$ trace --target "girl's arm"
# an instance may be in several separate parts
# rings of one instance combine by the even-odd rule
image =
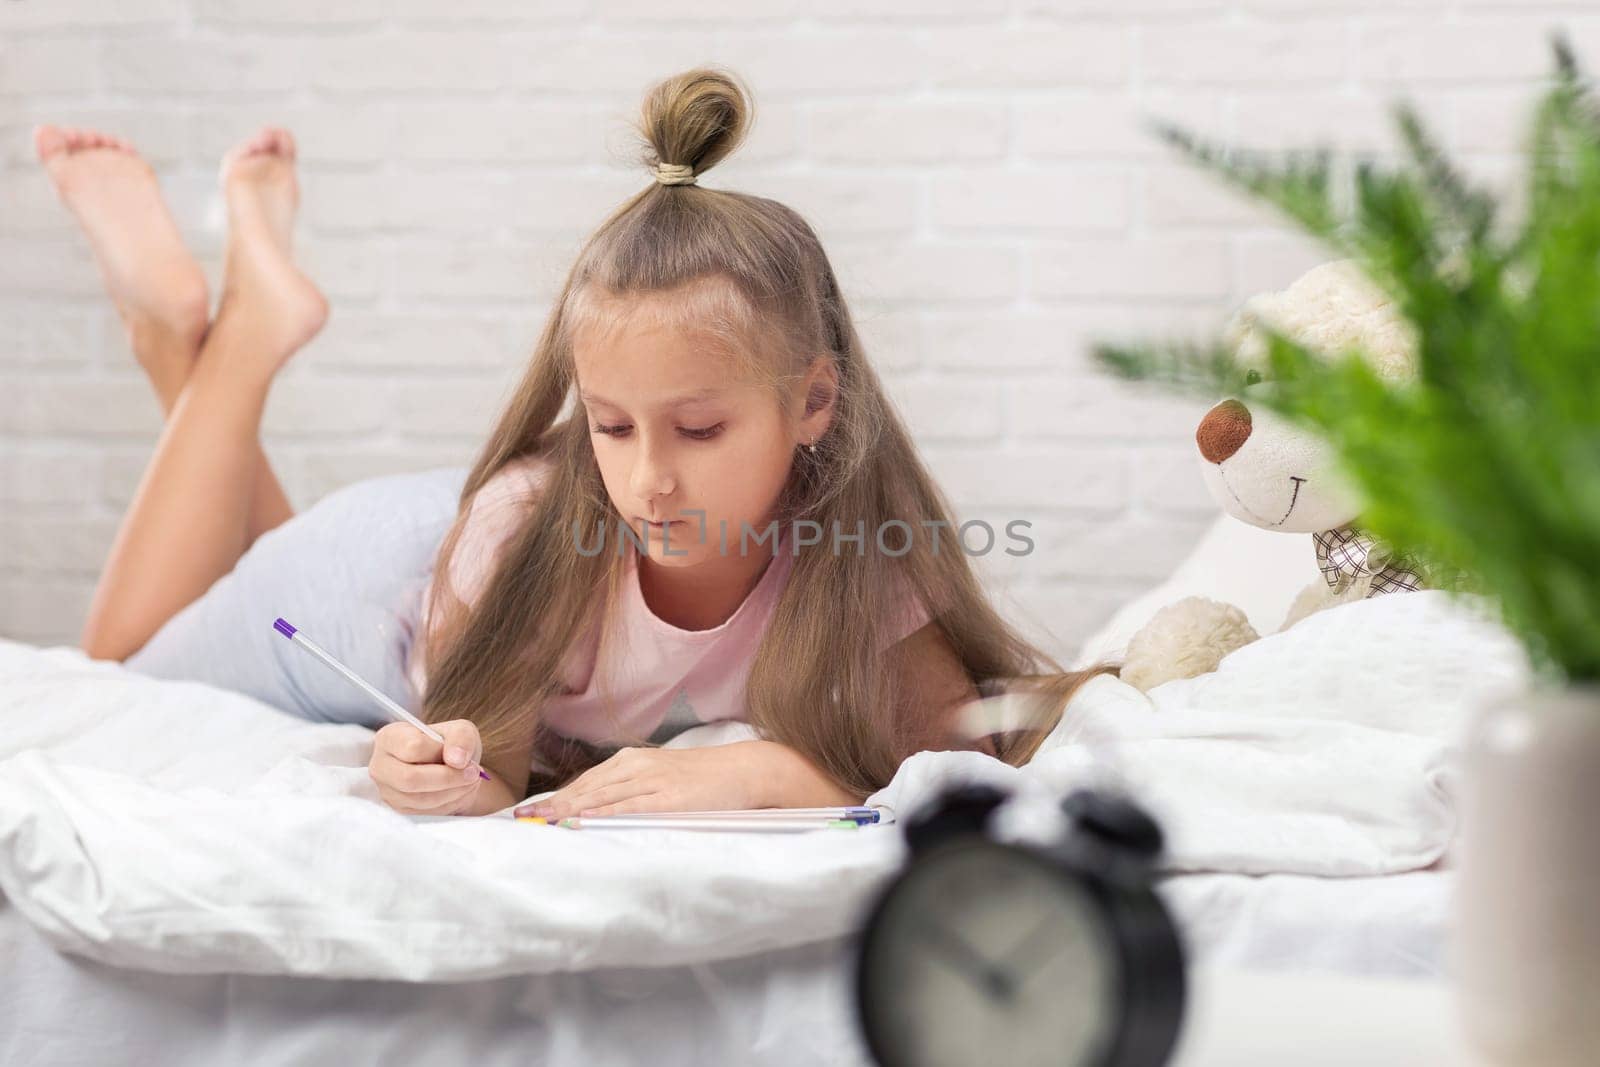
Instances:
[[[686,749],[625,748],[542,801],[519,808],[517,813],[559,818],[586,812],[598,815],[725,808],[846,806],[863,803],[867,795],[846,791],[797,750],[775,741],[754,740]],[[978,741],[965,737],[955,717],[961,706],[981,695],[937,623],[928,623],[890,649],[889,667],[900,672],[901,714],[917,723],[912,732],[927,749],[954,748],[995,753],[988,737]]]
[[[867,796],[843,789],[799,751],[777,742],[758,740],[734,744],[754,746],[751,750],[764,768],[760,778],[762,792],[755,807],[797,807],[852,806],[861,804]]]

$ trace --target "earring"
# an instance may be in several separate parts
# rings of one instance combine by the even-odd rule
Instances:
[[[806,447],[810,453],[815,454],[816,448],[815,441],[808,443]]]

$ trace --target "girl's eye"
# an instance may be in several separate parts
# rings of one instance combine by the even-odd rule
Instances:
[[[719,423],[710,427],[699,429],[681,428],[681,432],[686,436],[696,440],[709,440],[721,432],[724,424]]]
[[[680,428],[680,433],[693,440],[708,440],[716,436],[723,428],[724,424],[719,423],[713,426],[701,429]],[[626,425],[594,425],[592,428],[595,432],[610,436],[619,437],[625,434],[631,428]]]

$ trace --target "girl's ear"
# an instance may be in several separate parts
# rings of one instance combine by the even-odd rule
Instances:
[[[803,404],[803,408],[796,412],[797,422],[798,446],[813,443],[825,434],[832,421],[838,389],[838,374],[832,358],[823,354],[813,359],[803,384],[797,395],[797,402]]]

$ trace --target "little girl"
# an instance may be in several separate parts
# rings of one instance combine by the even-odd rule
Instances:
[[[647,95],[640,126],[653,181],[609,216],[583,246],[554,305],[527,370],[468,474],[456,523],[441,545],[407,665],[424,716],[447,738],[443,746],[403,723],[378,730],[369,769],[383,799],[401,812],[484,814],[555,788],[531,813],[550,815],[857,803],[886,783],[904,758],[924,748],[975,747],[1017,765],[1031,756],[1080,684],[1109,667],[1066,673],[996,614],[967,562],[943,495],[929,476],[863,351],[828,259],[807,222],[772,199],[698,186],[698,178],[740,144],[749,124],[748,95],[728,73],[700,68],[665,80]],[[251,308],[311,287],[289,264],[287,233],[293,210],[292,141],[270,130],[243,152],[271,159],[280,196],[245,189],[237,154],[226,168],[231,210],[245,195],[273,223],[271,240],[232,238],[223,299],[102,576],[83,641],[90,654],[124,658],[235,561],[259,530],[287,515],[254,436],[270,373],[319,326],[326,307],[289,302],[266,339],[252,343],[243,328]],[[1009,683],[1037,694],[1034,725],[973,740],[958,718],[965,703]],[[663,749],[658,742],[701,723],[742,727],[745,741]],[[279,287],[265,294],[245,263],[271,262]],[[139,599],[157,584],[177,590],[154,604]],[[136,353],[152,329],[129,322]],[[183,558],[162,536],[177,536],[196,558]],[[223,386],[230,377],[244,380],[249,400]]]

